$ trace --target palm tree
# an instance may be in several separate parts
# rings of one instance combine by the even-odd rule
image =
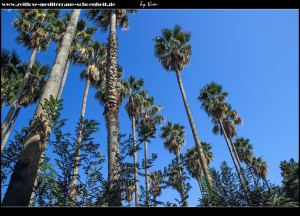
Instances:
[[[218,123],[221,129],[223,134],[229,151],[239,178],[240,182],[245,194],[247,200],[248,202],[248,197],[246,189],[244,185],[244,183],[241,177],[241,174],[236,162],[233,152],[228,140],[222,121],[224,119],[225,115],[228,110],[228,106],[224,101],[226,100],[228,93],[226,92],[222,92],[223,88],[222,85],[220,85],[214,82],[208,83],[205,87],[200,90],[200,94],[198,98],[202,103],[201,106],[205,111],[208,115],[212,117],[212,122],[217,123]]]
[[[48,47],[51,40],[51,30],[50,26],[55,20],[59,18],[60,14],[59,10],[42,10],[35,9],[31,10],[18,10],[19,17],[13,22],[13,25],[20,34],[17,38],[17,42],[32,50],[32,52],[25,75],[22,83],[19,88],[15,99],[12,103],[9,111],[1,127],[1,138],[2,138],[6,130],[14,112],[17,106],[18,106],[19,100],[25,87],[31,71],[37,51],[41,50],[46,51]]]
[[[185,160],[184,159],[184,164],[188,171],[191,176],[196,179],[199,185],[200,190],[203,200],[205,197],[202,182],[201,178],[202,178],[203,169],[200,162],[198,152],[195,146],[194,148],[188,149],[184,156]],[[208,167],[210,163],[214,158],[214,156],[212,152],[210,152],[211,148],[210,144],[203,141],[201,141],[201,144],[203,148],[206,159],[206,160]]]
[[[45,114],[41,105],[38,105],[30,125],[27,136],[18,160],[16,164],[13,172],[6,192],[2,202],[2,206],[28,206],[36,177],[40,159],[43,148],[44,139],[46,138],[48,124],[47,119],[44,119]],[[66,62],[71,44],[72,43],[81,9],[74,9],[72,12],[70,21],[68,24],[67,30],[65,34],[59,51],[56,56],[54,63],[51,69],[50,75],[40,99],[41,103],[50,98],[51,94],[55,99],[59,90],[59,85]]]
[[[168,121],[166,126],[161,127],[162,131],[161,135],[160,135],[164,140],[163,146],[171,153],[175,154],[178,167],[179,171],[179,176],[178,176],[174,179],[177,183],[181,182],[180,189],[179,191],[182,199],[183,205],[183,206],[187,206],[187,202],[186,197],[184,193],[184,185],[182,180],[182,176],[181,169],[179,161],[179,154],[182,148],[182,144],[186,144],[185,143],[184,135],[185,136],[184,126],[177,124],[172,124],[172,122]],[[179,184],[174,184],[177,185]]]
[[[119,152],[119,125],[118,121],[119,103],[119,97],[118,70],[117,54],[118,42],[116,35],[116,26],[128,28],[129,22],[126,12],[134,13],[137,10],[115,9],[109,10],[88,10],[86,16],[101,28],[105,33],[109,28],[109,33],[107,51],[107,69],[106,74],[105,101],[104,116],[105,116],[108,133],[108,171],[109,193],[108,206],[121,206],[120,175],[120,167],[118,158]]]
[[[10,123],[1,143],[1,153],[6,143],[12,128],[22,107],[26,108],[27,107],[32,104],[35,104],[39,99],[41,95],[46,82],[45,77],[45,76],[49,74],[50,70],[49,65],[41,65],[39,61],[37,59],[34,65],[33,65],[29,79],[23,92],[20,98],[19,103]]]
[[[210,175],[208,171],[208,167],[206,163],[204,154],[193,120],[187,101],[185,93],[181,79],[180,73],[184,68],[184,67],[190,63],[191,47],[188,43],[191,37],[191,32],[185,33],[179,25],[175,25],[172,30],[165,28],[162,29],[162,36],[156,37],[153,39],[155,43],[154,48],[155,50],[154,55],[158,58],[161,63],[162,67],[167,71],[172,71],[176,73],[177,79],[188,117],[197,149],[199,154],[201,164],[204,170],[204,174],[209,183],[210,187],[213,188],[213,187]]]
[[[66,65],[64,71],[63,79],[62,79],[59,92],[58,95],[57,99],[58,101],[61,97],[64,85],[67,77],[68,71],[70,64],[76,55],[78,51],[83,55],[84,55],[86,47],[87,44],[93,40],[92,35],[97,31],[96,27],[86,27],[86,19],[82,19],[77,22],[77,27],[73,41],[71,45]],[[59,20],[56,21],[53,25],[55,30],[53,34],[52,35],[53,40],[58,43],[56,49],[56,51],[58,51],[64,34],[66,31],[67,25],[70,19],[70,15],[69,13],[65,13],[63,19]]]
[[[256,186],[259,191],[260,191],[258,184],[254,175],[253,169],[251,168],[253,156],[253,150],[252,152],[253,147],[250,143],[249,145],[250,140],[249,139],[245,139],[242,137],[238,137],[240,138],[236,138],[234,144],[238,155],[242,162],[244,162],[248,167],[251,173]]]
[[[141,110],[140,110],[142,102],[142,99],[143,95],[147,94],[149,92],[144,91],[140,91],[144,83],[143,79],[137,80],[132,76],[130,76],[128,80],[129,81],[123,80],[124,84],[122,85],[129,85],[127,86],[128,92],[128,97],[129,99],[125,106],[125,109],[132,123],[133,148],[134,150],[134,161],[135,169],[134,167],[135,185],[135,206],[138,207],[139,205],[138,183],[138,179],[137,160],[136,141],[136,137],[135,132],[136,128],[135,123],[138,116]]]
[[[232,108],[230,104],[227,104],[228,109],[226,110],[224,118],[222,119],[222,123],[224,127],[225,132],[230,141],[234,154],[238,164],[244,180],[246,184],[248,191],[250,191],[250,187],[248,182],[240,160],[239,156],[237,152],[233,141],[233,137],[238,135],[237,134],[235,127],[237,125],[242,125],[243,123],[243,121],[241,117],[239,116],[237,111],[236,110],[232,110]],[[216,124],[215,125],[213,128],[213,133],[217,135],[220,131],[220,135],[223,136],[222,130],[220,130],[218,122],[212,121]]]
[[[140,116],[141,120],[138,124],[138,131],[139,135],[144,140],[144,144],[145,166],[145,176],[146,192],[146,196],[147,206],[150,206],[150,194],[149,185],[148,164],[148,150],[147,143],[148,139],[153,137],[155,134],[157,130],[156,125],[158,125],[162,126],[161,122],[166,120],[165,119],[162,115],[158,115],[158,113],[162,108],[162,106],[158,105],[154,105],[154,98],[152,97],[146,97],[146,94],[143,99],[143,103],[141,106],[142,113],[141,111]]]
[[[6,49],[1,49],[1,109],[7,101],[13,98],[16,94],[21,83],[22,83],[24,74],[25,74],[23,63],[20,59],[18,53],[14,50],[10,51]]]
[[[156,197],[160,196],[161,194],[161,189],[160,184],[162,181],[162,174],[160,170],[159,171],[155,171],[150,173],[149,178],[151,183],[152,193],[154,199],[155,201],[154,203],[156,208]]]
[[[267,186],[269,191],[271,191],[270,187],[267,182],[267,178],[268,168],[266,161],[264,161],[262,157],[256,158],[257,157],[253,157],[252,162],[252,167],[255,175],[260,178],[265,182]]]
[[[80,120],[80,124],[78,133],[76,150],[75,157],[75,165],[73,169],[73,173],[71,185],[70,196],[71,200],[76,200],[76,188],[78,176],[79,161],[81,144],[82,136],[82,129],[84,118],[89,87],[90,85],[97,86],[101,78],[103,73],[100,69],[102,64],[106,57],[106,46],[101,44],[99,41],[94,41],[91,45],[87,45],[86,50],[87,53],[77,58],[76,59],[76,63],[82,64],[86,66],[86,69],[82,71],[80,75],[81,79],[86,79],[86,84],[84,93],[83,98],[81,113]]]

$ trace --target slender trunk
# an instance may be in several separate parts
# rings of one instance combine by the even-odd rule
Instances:
[[[57,97],[57,99],[58,101],[61,97],[65,83],[67,76],[69,67],[72,60],[71,58],[68,58],[66,64],[64,71],[64,73],[61,83]]]
[[[66,64],[64,71],[64,73],[59,90],[59,92],[57,96],[56,100],[60,100],[61,98],[62,93],[66,79],[68,71],[69,66],[71,61],[72,60],[68,58]],[[34,184],[34,188],[31,195],[30,202],[29,206],[32,206],[32,203],[34,198],[37,185],[38,181],[38,176],[40,172],[40,166],[38,169],[36,178]],[[46,148],[47,150],[48,139],[46,139],[43,144],[44,148],[44,151],[42,151],[40,162],[40,165],[43,161],[43,160],[45,153]],[[50,127],[48,132],[51,133],[51,129]]]
[[[1,153],[7,141],[12,128],[15,122],[20,111],[22,107],[19,103],[17,107],[17,108],[8,127],[5,135],[1,143]]]
[[[147,146],[147,141],[145,141],[144,144],[145,161],[145,176],[146,192],[146,199],[147,207],[150,207],[150,200],[149,185],[148,167],[148,158],[147,153],[148,155]]]
[[[201,165],[203,169],[204,173],[205,176],[208,181],[210,188],[213,189],[213,186],[210,174],[209,173],[208,168],[203,150],[200,142],[199,139],[195,126],[187,101],[185,93],[181,79],[180,72],[177,67],[176,72],[177,78],[180,89],[184,103],[185,107],[188,117],[189,121],[192,131],[195,142],[195,144],[197,148]]]
[[[266,179],[263,179],[265,182],[268,188],[268,189],[270,193],[271,189],[269,185],[270,184],[268,184]]]
[[[7,114],[5,119],[1,127],[1,141],[2,139],[10,121],[15,110],[18,105],[19,101],[24,89],[26,86],[32,67],[34,63],[35,57],[37,52],[37,48],[33,48],[32,52],[27,69],[21,85],[19,88],[15,99],[11,105],[8,113]]]
[[[135,117],[132,117],[132,127],[133,141],[134,157],[134,170],[135,186],[135,206],[138,207],[139,207],[139,198],[138,181],[138,177],[137,160],[137,156],[136,145],[136,141],[135,124]]]
[[[116,11],[111,9],[110,30],[108,39],[107,50],[107,62],[106,81],[105,104],[105,109],[103,114],[105,117],[107,127],[108,135],[108,181],[109,185],[108,192],[108,206],[122,206],[121,199],[120,176],[119,146],[119,124],[118,120],[119,104],[119,91],[118,86],[117,67],[118,67],[117,60],[117,53],[118,43],[116,35]]]
[[[76,195],[76,188],[78,176],[79,161],[80,157],[80,152],[82,136],[82,130],[85,113],[87,97],[90,84],[90,81],[87,77],[86,82],[86,84],[83,98],[81,114],[80,120],[80,124],[78,134],[76,150],[75,156],[75,160],[74,164],[72,180],[71,184],[70,197],[73,201],[76,201],[77,196]]]
[[[201,176],[199,180],[197,177],[197,181],[199,185],[200,190],[202,197],[202,199],[205,199],[205,196],[203,188],[201,181]]]
[[[219,125],[220,123],[221,129],[222,131],[230,153],[232,159],[236,170],[241,184],[241,186],[245,194],[245,195],[248,205],[250,205],[250,203],[248,199],[248,195],[242,179],[241,176],[240,171],[238,167],[235,159],[231,148],[226,134],[222,123],[221,119],[217,119],[219,120]]]
[[[256,186],[259,192],[260,193],[261,193],[260,189],[256,180],[255,176],[251,167],[252,166],[247,165],[251,172],[253,178]]]
[[[27,135],[24,145],[11,177],[9,184],[2,203],[3,206],[28,206],[33,189],[37,173],[42,151],[44,148],[43,144],[45,139],[48,126],[48,120],[43,116],[45,115],[40,104],[38,105]],[[59,85],[67,59],[71,43],[74,37],[78,19],[80,14],[80,9],[73,9],[70,20],[63,38],[61,46],[57,54],[47,82],[45,88],[39,102],[43,103],[45,99],[49,99],[51,94],[56,99],[59,89]]]
[[[180,166],[178,154],[176,154],[176,161],[178,165],[179,173],[179,175],[182,180],[181,189],[180,194],[182,199],[183,207],[187,207],[188,205],[185,194],[185,187],[183,181],[182,173],[181,170],[181,166]]]
[[[250,192],[251,190],[248,182],[244,171],[241,163],[237,152],[235,146],[234,142],[233,141],[231,136],[229,135],[230,140],[232,148],[233,148],[235,156],[239,165],[240,169],[242,174],[248,190]]]

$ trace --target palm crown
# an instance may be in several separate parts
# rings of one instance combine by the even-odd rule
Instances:
[[[162,36],[156,37],[153,40],[155,43],[154,47],[155,49],[154,55],[158,58],[161,63],[162,67],[167,71],[172,71],[176,72],[177,70],[182,71],[184,67],[190,63],[191,47],[189,43],[191,36],[191,32],[185,33],[180,26],[176,24],[172,30],[165,28],[162,29]]]
[[[55,20],[59,18],[60,14],[59,10],[53,10],[35,9],[33,10],[18,10],[19,17],[13,22],[13,25],[20,34],[17,38],[17,42],[23,45],[29,49],[37,48],[38,52],[40,50],[46,51],[47,50],[51,40],[51,34],[53,29],[52,25],[55,21]]]
[[[166,126],[161,127],[162,131],[163,131],[161,135],[160,135],[164,140],[163,146],[171,153],[173,153],[177,156],[180,152],[182,148],[182,144],[185,144],[185,138],[184,140],[185,133],[184,129],[185,127],[181,125],[174,123],[176,124],[172,124],[172,122],[168,121]]]

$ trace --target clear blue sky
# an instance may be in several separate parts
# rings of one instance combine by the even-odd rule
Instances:
[[[254,147],[254,156],[258,157],[263,156],[269,167],[269,173],[267,179],[272,183],[280,185],[282,180],[279,167],[280,161],[293,159],[299,161],[299,10],[223,10],[219,9],[215,10],[172,10],[140,10],[134,15],[129,15],[130,22],[130,29],[126,31],[117,30],[117,36],[119,41],[118,54],[118,62],[124,69],[124,76],[127,80],[131,74],[138,79],[143,78],[145,83],[143,89],[147,90],[155,99],[155,104],[164,106],[161,113],[168,121],[186,126],[186,144],[183,148],[181,153],[185,153],[186,149],[194,146],[193,138],[175,74],[171,72],[165,72],[154,56],[153,37],[161,35],[161,28],[173,28],[175,24],[181,25],[183,30],[192,32],[191,42],[192,46],[191,64],[185,68],[181,74],[187,98],[200,140],[211,144],[215,158],[210,165],[218,169],[222,161],[227,161],[230,167],[234,167],[223,137],[214,135],[211,131],[213,126],[210,119],[204,111],[200,109],[200,103],[197,99],[200,89],[209,82],[214,81],[222,85],[224,90],[229,92],[228,101],[244,120],[244,124],[236,129],[239,137],[249,138]],[[63,94],[64,103],[63,118],[68,118],[68,123],[65,129],[74,133],[76,123],[79,119],[85,82],[80,80],[79,74],[85,68],[71,65]],[[16,49],[23,60],[28,62],[31,52],[14,41],[18,34],[11,25],[16,16],[16,10],[9,11],[1,10],[1,48]],[[104,109],[94,98],[95,90],[91,88],[88,95],[85,119],[94,119],[100,122],[100,131],[95,135],[96,141],[100,143],[102,152],[106,155],[107,148],[105,120],[102,114]],[[175,156],[168,153],[163,147],[163,140],[158,137],[161,131],[159,129],[157,137],[148,147],[148,155],[158,152],[158,158],[150,171],[161,169],[169,164]],[[14,127],[18,132],[33,116],[36,105],[21,110]],[[131,130],[131,124],[122,104],[119,112],[120,132],[129,134]],[[52,65],[56,54],[54,50],[56,44],[52,42],[47,53],[39,52],[37,56],[41,63]],[[191,178],[190,183],[193,187],[190,192],[189,206],[197,205],[200,194],[197,182]],[[180,199],[178,192],[170,189],[162,194],[161,199],[175,202],[174,198]],[[102,42],[107,42],[108,34],[99,32],[93,38]],[[1,120],[5,117],[8,111],[8,106],[1,110]],[[144,157],[144,150],[138,152],[138,162]],[[139,176],[140,184],[144,184],[144,177]],[[104,167],[103,172],[107,172],[108,168]],[[15,133],[11,133],[11,140]]]

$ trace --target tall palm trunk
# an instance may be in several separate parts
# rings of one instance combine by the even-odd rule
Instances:
[[[110,29],[108,41],[107,58],[106,87],[105,98],[105,107],[104,114],[106,122],[108,133],[108,180],[109,184],[108,193],[108,206],[121,206],[120,174],[119,149],[119,124],[118,120],[119,104],[119,98],[117,70],[118,65],[117,62],[117,51],[118,43],[116,35],[116,11],[113,9],[111,12]]]
[[[254,180],[256,186],[259,192],[260,193],[261,193],[260,189],[256,180],[255,176],[251,167],[252,166],[247,165],[250,170],[251,173]]]
[[[47,127],[48,123],[41,105],[38,105],[27,135],[24,145],[14,169],[6,192],[2,204],[4,206],[28,206],[33,189],[38,169],[41,154],[44,147],[43,144],[46,137]],[[66,32],[64,35],[61,46],[57,54],[46,85],[40,100],[42,104],[45,99],[49,99],[51,94],[56,99],[59,89],[59,85],[63,75],[63,71],[66,64],[67,59],[70,47],[75,34],[77,23],[80,13],[80,9],[73,9],[70,20],[68,24]]]
[[[26,85],[29,78],[30,73],[32,69],[37,51],[37,47],[33,48],[29,62],[23,81],[17,92],[16,97],[11,105],[11,106],[1,127],[1,141],[2,139],[4,134],[7,128],[10,121],[15,110],[18,105],[20,98]]]
[[[68,58],[66,64],[64,71],[64,73],[60,86],[58,94],[56,100],[60,100],[63,90],[67,75],[69,67],[71,60],[72,59]],[[34,188],[31,195],[30,202],[29,206],[31,206],[35,195],[35,188],[37,187],[38,179],[38,175],[40,172],[40,168],[38,168],[37,175],[34,184]],[[45,156],[45,151],[47,148],[48,140],[46,139],[43,144],[44,148],[44,150],[42,152],[40,162],[41,163],[43,162],[44,154]],[[51,133],[51,129],[49,129],[49,133]]]
[[[250,188],[249,184],[247,180],[246,176],[241,163],[237,152],[233,141],[231,136],[229,135],[230,140],[232,148],[233,148],[234,152],[236,158],[242,174],[248,190],[249,192],[251,191]]]
[[[71,58],[68,58],[66,64],[64,71],[64,73],[60,86],[59,91],[57,97],[57,99],[58,101],[61,97],[65,83],[67,76],[69,67],[72,60]]]
[[[78,172],[80,155],[81,144],[82,136],[82,132],[83,122],[85,114],[86,104],[88,93],[89,88],[90,84],[90,81],[87,77],[86,82],[86,84],[84,93],[82,107],[80,120],[80,124],[78,134],[76,150],[75,157],[75,164],[73,170],[72,182],[71,183],[70,198],[74,201],[76,201],[76,188],[78,176]]]
[[[148,156],[147,145],[147,141],[145,141],[144,144],[145,161],[145,176],[146,192],[146,203],[149,208],[150,206],[150,200],[149,185],[148,167]]]
[[[136,141],[135,124],[135,117],[132,117],[132,127],[133,141],[134,157],[134,168],[135,184],[135,206],[138,207],[139,205],[139,200],[138,183],[138,177],[137,160],[137,156],[136,145]]]
[[[248,194],[244,185],[243,180],[242,180],[240,171],[237,165],[236,161],[234,157],[233,152],[231,148],[226,134],[222,123],[221,119],[218,119],[219,123],[221,127],[221,129],[224,135],[224,137],[232,159],[236,170],[238,174],[239,179],[241,184],[241,186],[244,192],[248,205],[250,205],[249,199],[248,198]]]
[[[199,139],[195,126],[187,101],[181,78],[179,69],[177,67],[176,70],[177,79],[180,89],[184,103],[185,107],[188,117],[189,121],[192,131],[195,142],[198,152],[201,165],[203,168],[204,174],[209,184],[208,184],[213,190],[213,186],[210,174],[209,175],[208,167],[207,165],[205,156],[200,142]]]
[[[18,105],[10,123],[8,127],[5,135],[1,143],[1,153],[6,143],[12,128],[15,122],[20,111],[22,107],[19,103]]]
[[[202,199],[205,199],[205,196],[202,183],[201,180],[201,175],[199,179],[197,177],[197,181],[199,185],[200,190],[202,197]]]
[[[181,167],[179,161],[179,157],[177,153],[176,155],[176,160],[178,167],[179,171],[179,175],[182,180],[181,185],[181,189],[180,193],[182,201],[184,207],[187,207],[188,205],[185,194],[185,189],[182,176]]]

